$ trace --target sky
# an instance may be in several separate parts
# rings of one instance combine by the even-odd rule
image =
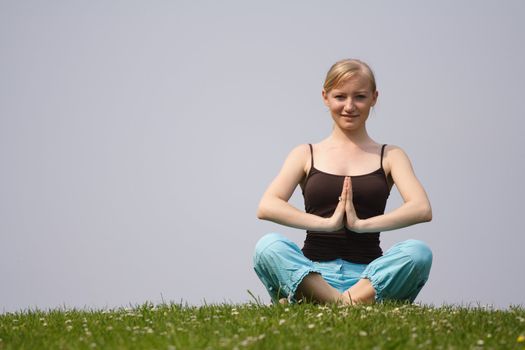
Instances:
[[[381,234],[382,249],[409,238],[424,240],[433,249],[434,259],[430,279],[415,301],[427,304],[490,305],[503,308],[524,303],[523,252],[524,147],[521,140],[524,129],[522,95],[525,90],[524,1],[286,1],[46,1],[0,1],[0,308],[0,312],[63,307],[110,308],[153,302],[214,303],[243,303],[252,300],[249,291],[267,303],[269,298],[253,270],[252,257],[256,241],[268,232],[280,232],[301,246],[306,232],[256,219],[256,209],[263,192],[276,175],[289,151],[299,144],[319,142],[330,134],[332,123],[320,96],[325,75],[332,63],[343,58],[358,58],[368,63],[376,73],[379,100],[368,122],[368,132],[376,142],[398,145],[406,151],[433,205],[433,221]],[[394,187],[386,211],[403,203]],[[305,209],[299,189],[290,200],[295,207]]]

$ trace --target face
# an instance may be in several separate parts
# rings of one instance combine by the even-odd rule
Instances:
[[[325,104],[329,109],[335,123],[343,130],[356,130],[364,126],[369,114],[371,108],[376,102],[378,94],[376,91],[372,93],[369,80],[365,75],[358,74],[348,79],[335,88],[328,92],[323,91],[322,95]]]

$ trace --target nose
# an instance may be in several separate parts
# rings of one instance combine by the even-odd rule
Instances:
[[[344,107],[346,111],[352,111],[354,108],[353,100],[350,98],[348,98],[346,102]]]

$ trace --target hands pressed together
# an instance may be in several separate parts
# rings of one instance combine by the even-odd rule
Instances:
[[[359,228],[360,220],[357,216],[353,203],[352,192],[352,185],[350,177],[345,177],[341,194],[339,198],[339,202],[331,218],[327,218],[327,231],[335,231],[341,229],[345,227],[354,232],[359,232]]]

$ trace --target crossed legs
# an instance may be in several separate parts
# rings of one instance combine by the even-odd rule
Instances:
[[[332,303],[340,303],[344,305],[361,304],[375,303],[375,290],[371,283],[368,279],[362,279],[343,293],[341,293],[336,289],[327,283],[319,273],[309,273],[302,281],[299,285],[296,291],[295,297],[298,301],[302,299],[323,304]]]
[[[409,240],[398,243],[391,248],[382,256],[371,262],[364,271],[356,271],[358,276],[366,276],[342,293],[327,282],[320,273],[321,269],[304,256],[297,245],[279,234],[267,234],[257,242],[254,258],[254,269],[271,296],[276,299],[282,296],[293,296],[295,300],[303,300],[326,304],[331,303],[353,304],[358,303],[373,303],[377,300],[404,300],[413,301],[427,281],[432,262],[432,252],[425,243],[415,240]],[[378,290],[373,287],[371,281],[367,278],[372,278]],[[297,281],[302,281],[296,286]]]

